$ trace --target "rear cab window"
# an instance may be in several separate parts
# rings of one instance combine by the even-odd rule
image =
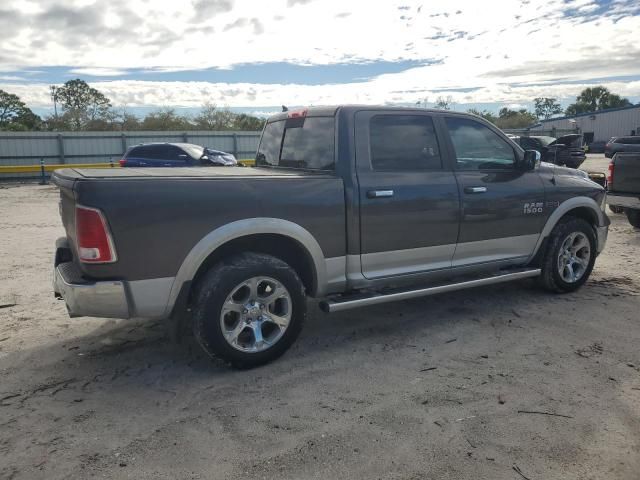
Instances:
[[[335,166],[335,116],[299,116],[291,118],[273,121],[266,124],[256,156],[256,166],[265,167],[296,168],[308,170],[333,171]]]

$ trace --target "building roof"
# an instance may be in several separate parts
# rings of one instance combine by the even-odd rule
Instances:
[[[618,111],[627,110],[636,108],[640,108],[640,104],[632,105],[631,106],[614,108],[594,111],[574,115],[559,117],[550,118],[545,120],[540,120],[538,124],[543,124],[549,122],[560,120],[571,119],[579,117],[596,115]]]

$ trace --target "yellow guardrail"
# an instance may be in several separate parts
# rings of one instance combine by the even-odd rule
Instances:
[[[0,166],[0,174],[23,173],[40,173],[43,167],[46,172],[50,172],[62,168],[121,168],[118,163],[110,164],[112,163],[86,163],[82,164],[45,164],[44,166],[38,165],[24,165],[4,166]]]
[[[71,164],[44,164],[44,172],[51,172],[58,169],[65,168],[121,168],[118,162],[112,163],[93,163]],[[0,166],[0,174],[32,173],[42,173],[42,166],[38,164],[36,165],[24,165]],[[244,166],[253,166],[256,162],[252,159],[244,159],[237,161]]]

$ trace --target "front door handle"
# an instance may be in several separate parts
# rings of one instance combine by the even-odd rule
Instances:
[[[368,191],[367,192],[367,197],[372,199],[377,198],[384,198],[391,197],[395,194],[393,190],[370,190]]]
[[[487,188],[483,186],[475,186],[471,187],[465,187],[464,190],[465,193],[474,194],[479,193],[483,193],[487,192]]]

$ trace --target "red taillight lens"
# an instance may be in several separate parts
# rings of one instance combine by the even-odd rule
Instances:
[[[120,159],[119,162],[120,167],[125,167],[126,163],[126,159],[122,158],[124,159]]]
[[[292,111],[288,112],[288,118],[305,118],[308,112],[308,109],[301,109],[303,110]]]
[[[80,261],[87,263],[109,263],[116,261],[116,256],[105,218],[99,210],[86,207],[76,206],[76,239]]]
[[[608,166],[607,182],[607,186],[610,190],[612,186],[613,185],[614,173],[614,165],[615,165],[613,160],[611,160]]]

